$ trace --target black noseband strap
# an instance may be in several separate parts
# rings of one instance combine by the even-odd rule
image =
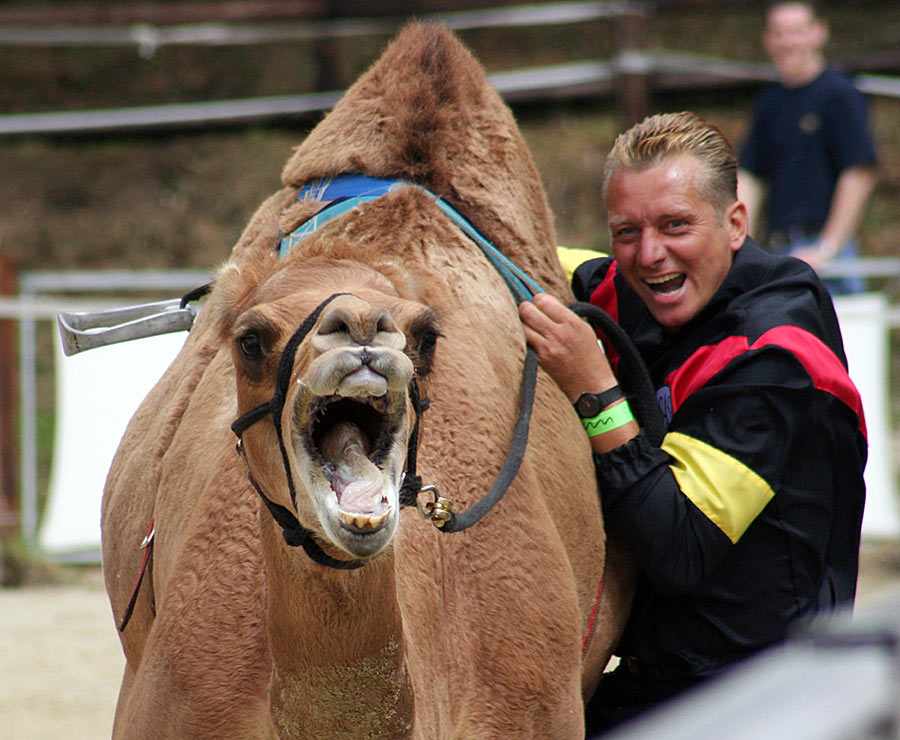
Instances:
[[[272,398],[241,416],[232,423],[231,428],[239,439],[237,449],[245,464],[249,480],[282,530],[285,541],[291,547],[302,546],[309,557],[319,564],[340,569],[353,569],[365,564],[365,560],[342,561],[331,557],[324,552],[315,540],[313,533],[304,527],[290,510],[268,498],[255,480],[244,456],[241,436],[247,428],[267,416],[271,416],[280,448],[283,466],[289,489],[292,504],[296,507],[296,492],[281,429],[281,417],[293,367],[294,358],[300,344],[307,335],[327,305],[342,293],[337,293],[330,296],[316,307],[304,320],[288,341],[280,359]]]

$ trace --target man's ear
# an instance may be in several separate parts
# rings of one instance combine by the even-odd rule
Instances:
[[[725,216],[725,224],[729,231],[729,245],[732,251],[737,251],[742,245],[747,237],[748,229],[748,214],[746,206],[742,201],[736,200],[726,209]]]

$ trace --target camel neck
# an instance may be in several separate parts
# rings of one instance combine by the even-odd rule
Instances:
[[[270,699],[274,719],[291,717],[278,731],[285,740],[310,737],[357,738],[360,727],[367,727],[366,738],[404,738],[410,734],[413,712],[412,689],[405,662],[402,621],[397,602],[392,557],[388,553],[356,571],[341,571],[315,564],[298,548],[288,548],[276,526],[263,514],[263,541],[268,573],[267,631],[273,665]]]

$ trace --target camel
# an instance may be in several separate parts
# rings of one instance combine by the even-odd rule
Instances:
[[[105,582],[117,623],[133,607],[120,635],[126,662],[112,733],[115,738],[439,739],[584,738],[583,699],[595,688],[626,618],[631,592],[631,566],[606,541],[588,440],[568,400],[542,371],[537,378],[527,446],[517,474],[499,502],[464,531],[440,531],[448,512],[465,512],[482,499],[507,457],[519,408],[526,349],[512,292],[471,236],[439,206],[448,202],[475,230],[551,294],[571,299],[556,253],[552,219],[536,170],[511,114],[469,51],[443,26],[408,25],[293,152],[282,173],[283,187],[261,205],[216,276],[182,350],[134,415],[108,474],[101,514]],[[341,201],[327,186],[345,180],[389,180],[386,191],[369,200]],[[152,557],[139,545],[153,522]],[[306,536],[317,556],[296,545]],[[420,505],[402,505],[408,489]]]

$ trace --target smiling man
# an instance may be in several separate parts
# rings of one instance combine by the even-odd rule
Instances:
[[[737,197],[735,152],[718,129],[689,112],[650,117],[620,136],[607,159],[604,184],[613,257],[588,261],[574,271],[575,295],[605,309],[633,339],[651,374],[668,429],[660,447],[654,447],[643,434],[619,388],[614,354],[607,360],[591,328],[557,300],[542,294],[519,306],[527,340],[582,418],[593,447],[607,530],[627,543],[641,568],[635,603],[617,653],[623,658],[615,672],[607,673],[585,711],[589,737],[718,673],[741,658],[783,639],[791,623],[854,601],[867,448],[861,400],[848,375],[839,327],[828,293],[811,268],[800,260],[766,253],[747,237],[747,210]]]

